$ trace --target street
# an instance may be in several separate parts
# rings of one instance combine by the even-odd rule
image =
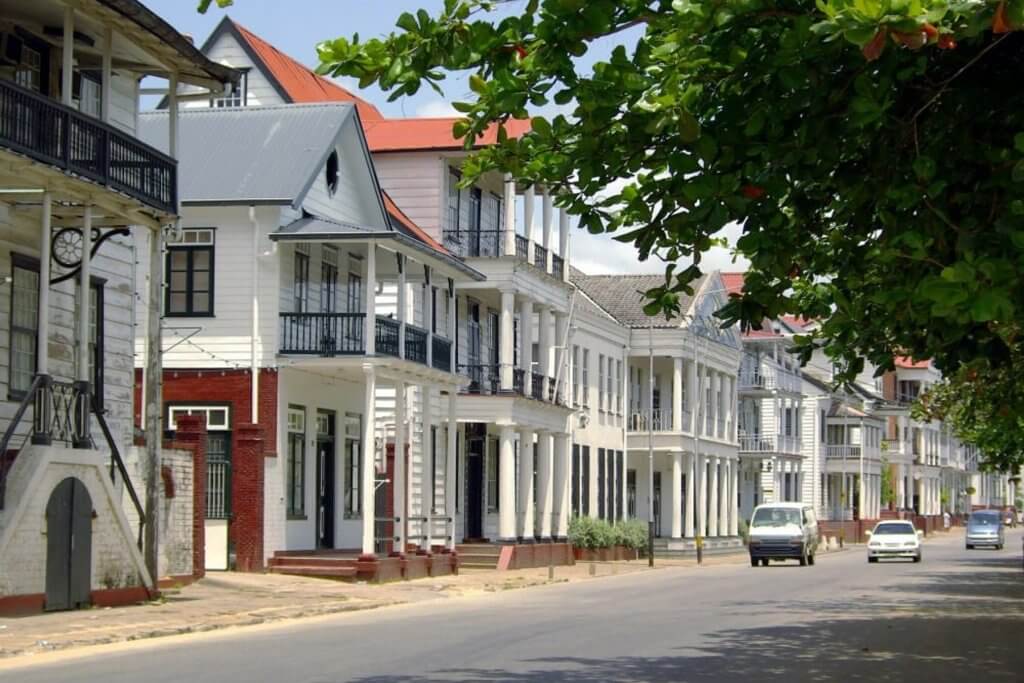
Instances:
[[[821,558],[815,567],[799,568],[795,563],[756,569],[738,564],[699,568],[677,568],[566,585],[556,585],[438,603],[397,607],[268,627],[172,638],[85,653],[54,653],[31,663],[23,659],[0,663],[0,680],[31,682],[75,681],[218,682],[229,680],[274,681],[410,681],[473,680],[521,682],[827,680],[924,681],[1020,680],[1024,674],[1024,649],[1017,641],[1024,623],[1020,531],[1008,532],[1006,549],[965,551],[961,530],[925,542],[923,563],[867,563],[863,546]]]

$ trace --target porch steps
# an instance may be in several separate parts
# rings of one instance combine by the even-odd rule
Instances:
[[[460,569],[486,569],[493,570],[497,569],[502,547],[496,544],[480,543],[457,544],[456,549],[458,554]]]
[[[354,559],[334,556],[300,555],[281,555],[276,553],[269,561],[269,571],[273,573],[314,577],[342,579],[352,578],[356,576],[357,571]]]

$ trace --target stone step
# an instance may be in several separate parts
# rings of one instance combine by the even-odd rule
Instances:
[[[460,565],[484,565],[496,568],[499,560],[498,556],[486,555],[468,553],[464,554],[459,552],[459,559]]]
[[[456,551],[461,555],[465,554],[472,555],[486,555],[496,557],[500,556],[501,552],[501,546],[489,544],[462,544],[456,546]]]
[[[357,571],[355,566],[331,566],[309,565],[288,565],[284,566],[270,566],[271,573],[314,577],[341,578],[347,578],[354,577]]]
[[[342,567],[352,565],[353,559],[349,558],[342,558],[326,556],[275,556],[270,559],[269,564],[270,567],[286,567],[295,566],[318,567]]]

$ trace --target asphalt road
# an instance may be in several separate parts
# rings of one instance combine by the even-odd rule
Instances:
[[[1021,532],[1008,533],[1006,550],[964,550],[962,536],[926,541],[923,563],[867,563],[862,547],[820,559],[816,567],[730,565],[692,569],[674,569],[462,599],[337,616],[295,624],[151,641],[147,644],[7,669],[0,665],[0,679],[30,683],[45,681],[164,682],[274,681],[279,682],[475,681],[588,683],[602,681],[963,681],[1024,680],[1024,579]]]

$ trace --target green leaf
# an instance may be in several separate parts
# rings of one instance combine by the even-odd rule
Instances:
[[[396,26],[410,33],[414,33],[419,29],[415,18],[410,12],[405,12],[401,14],[396,22]]]
[[[913,163],[913,170],[919,179],[925,181],[929,181],[934,177],[936,170],[935,162],[931,158],[924,156],[919,156]]]
[[[683,110],[679,115],[678,126],[680,138],[685,144],[691,144],[697,140],[701,134],[700,124],[694,116],[687,111]]]
[[[482,76],[476,73],[470,75],[469,82],[470,88],[474,93],[481,94],[485,92],[487,88],[487,82]]]
[[[1024,153],[1024,133],[1017,133],[1014,137],[1014,144],[1015,150],[1019,152]]]
[[[1018,183],[1024,183],[1024,160],[1021,160],[1014,165],[1011,176],[1013,182]]]

